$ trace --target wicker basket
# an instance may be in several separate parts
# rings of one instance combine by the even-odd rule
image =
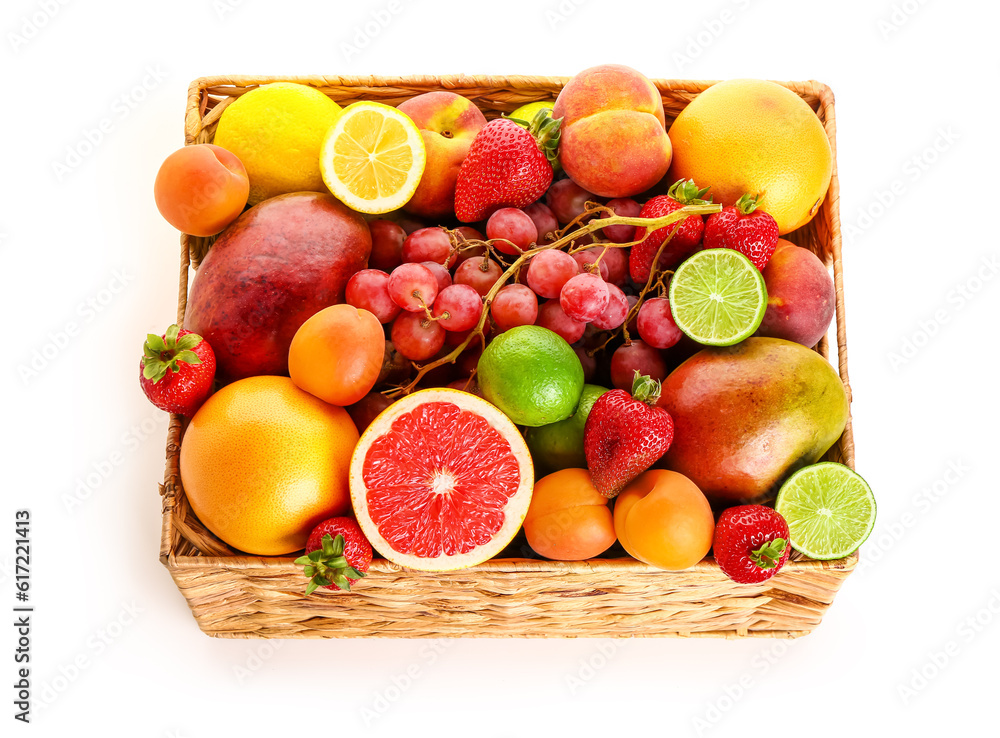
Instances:
[[[350,594],[323,590],[304,597],[305,578],[289,557],[256,557],[235,552],[206,530],[191,511],[181,485],[178,466],[183,419],[173,416],[169,425],[165,479],[161,487],[163,520],[160,557],[188,602],[201,629],[208,635],[237,638],[368,637],[625,637],[629,636],[796,637],[811,632],[858,561],[856,555],[840,561],[819,562],[795,558],[775,578],[756,586],[731,583],[710,557],[684,573],[667,573],[625,557],[571,563],[519,558],[494,559],[470,569],[443,573],[413,572],[377,558],[367,579]],[[423,92],[448,89],[471,99],[491,118],[535,100],[554,100],[567,79],[558,77],[452,77],[213,77],[198,79],[190,85],[185,125],[185,144],[211,142],[221,113],[235,98],[259,85],[277,81],[293,81],[314,86],[341,104],[368,99],[394,105]],[[849,394],[837,178],[835,166],[828,196],[814,220],[788,237],[815,252],[833,268],[836,290],[837,346],[840,375]],[[783,83],[815,109],[835,149],[834,97],[829,87],[813,81]],[[711,81],[652,80],[661,93],[668,125]],[[178,324],[184,319],[190,265],[197,266],[211,240],[182,237]],[[825,458],[854,466],[851,423]],[[817,348],[828,357],[826,338]]]

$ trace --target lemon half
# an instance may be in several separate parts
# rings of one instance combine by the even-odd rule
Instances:
[[[354,210],[370,214],[381,214],[401,208],[414,194],[424,170],[426,158],[424,143],[418,128],[408,116],[394,108],[380,103],[359,102],[346,107],[325,137],[320,155],[320,167],[324,181],[332,194]]]

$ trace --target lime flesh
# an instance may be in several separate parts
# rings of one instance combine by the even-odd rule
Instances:
[[[678,327],[693,340],[704,345],[717,346],[730,346],[751,336],[759,326],[766,312],[768,297],[763,277],[758,269],[741,253],[732,249],[723,248],[698,251],[679,266],[670,280],[669,295],[671,312]]]
[[[804,468],[793,474],[782,486],[776,499],[775,508],[788,522],[791,546],[812,559],[827,560],[844,558],[857,550],[870,534],[876,517],[876,503],[871,489],[862,477],[845,465],[833,462],[822,462]]]

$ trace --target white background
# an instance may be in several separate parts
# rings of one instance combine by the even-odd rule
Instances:
[[[714,0],[688,4],[548,0],[494,2],[187,0],[158,3],[7,0],[0,14],[0,75],[3,103],[0,174],[0,256],[4,326],[2,359],[3,507],[0,541],[4,610],[13,604],[14,510],[32,509],[34,618],[32,672],[37,705],[30,730],[45,737],[73,734],[83,725],[117,736],[293,735],[318,731],[348,735],[534,736],[840,734],[964,732],[977,722],[994,734],[1000,618],[1000,574],[997,570],[997,318],[1000,301],[996,213],[997,6],[985,3],[900,0],[810,3],[799,0]],[[209,74],[523,73],[568,75],[605,61],[626,63],[653,77],[819,79],[836,94],[856,463],[878,494],[880,520],[853,574],[816,633],[794,642],[689,640],[227,641],[203,636],[158,557],[165,416],[148,406],[137,385],[142,337],[169,325],[175,313],[179,237],[155,210],[151,188],[159,162],[180,144],[188,81]],[[13,722],[14,632],[5,627],[0,716],[6,726]],[[111,127],[67,173],[56,168],[104,118]],[[378,10],[391,19],[368,38],[358,36]],[[26,375],[36,351],[50,357],[33,376]]]

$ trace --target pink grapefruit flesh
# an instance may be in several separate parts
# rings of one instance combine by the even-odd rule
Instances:
[[[500,552],[518,532],[529,505],[533,483],[533,468],[527,447],[517,428],[497,407],[469,393],[448,389],[430,389],[417,392],[392,404],[376,418],[362,436],[351,460],[351,495],[357,519],[374,548],[387,559],[401,566],[430,571],[457,569],[479,564]]]

